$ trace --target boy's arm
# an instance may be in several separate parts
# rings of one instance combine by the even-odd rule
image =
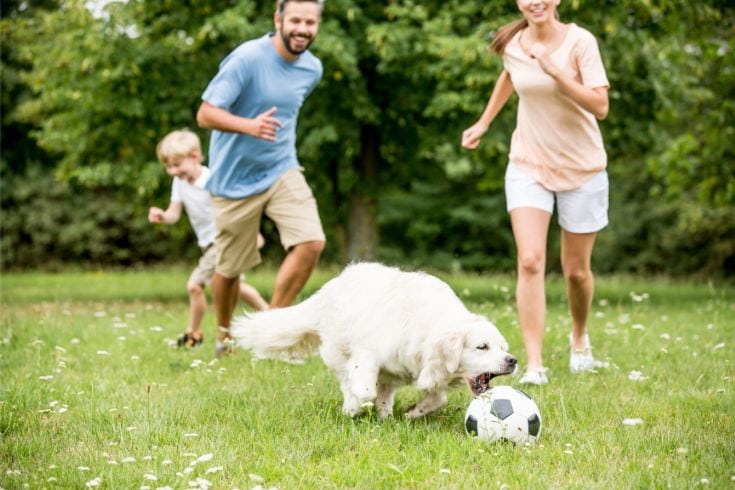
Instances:
[[[159,223],[172,224],[177,222],[181,217],[183,206],[181,202],[174,202],[173,200],[165,211],[156,207],[151,207],[149,210],[148,220],[152,223]]]

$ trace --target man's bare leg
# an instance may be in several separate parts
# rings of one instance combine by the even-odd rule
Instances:
[[[217,323],[217,338],[222,341],[230,337],[225,330],[230,327],[234,310],[238,297],[240,280],[238,276],[231,278],[224,277],[215,271],[211,285]]]
[[[325,245],[325,241],[312,241],[299,244],[293,247],[283,261],[276,277],[273,294],[269,305],[273,308],[282,307],[290,305],[304,286],[315,267],[323,250]]]

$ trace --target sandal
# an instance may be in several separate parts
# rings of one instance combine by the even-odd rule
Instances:
[[[185,347],[195,347],[199,346],[203,344],[203,335],[200,333],[198,337],[194,337],[191,333],[185,332],[177,339],[176,343],[178,348]]]

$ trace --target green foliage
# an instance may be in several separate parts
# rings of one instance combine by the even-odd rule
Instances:
[[[115,200],[115,193],[101,191],[93,192],[68,183],[59,182],[40,167],[34,166],[24,175],[14,175],[2,171],[3,191],[1,196],[0,235],[1,264],[3,268],[22,266],[49,270],[70,263],[91,266],[107,264],[127,265],[159,261],[164,258],[180,261],[187,260],[194,263],[199,253],[195,239],[185,219],[175,227],[152,226],[147,222],[146,215],[136,214],[133,208]]]
[[[503,174],[515,118],[515,99],[511,100],[474,153],[459,148],[460,132],[478,118],[502,67],[501,59],[486,52],[490,33],[519,15],[514,2],[329,0],[325,8],[322,29],[313,49],[325,65],[324,79],[304,106],[299,126],[299,154],[317,196],[330,243],[325,260],[340,261],[351,237],[348,230],[355,192],[367,197],[377,215],[381,239],[378,255],[391,260],[474,269],[512,267],[513,250],[502,200]],[[76,192],[103,193],[140,216],[150,204],[168,200],[168,179],[154,161],[155,143],[168,131],[188,125],[207,143],[208,133],[195,127],[194,115],[202,92],[223,57],[239,43],[272,30],[272,0],[110,2],[102,16],[93,17],[84,0],[70,0],[55,8],[56,2],[10,2],[3,11],[2,52],[3,158],[10,173],[22,174],[27,161],[51,161],[58,181],[73,183]],[[660,2],[567,0],[560,4],[561,19],[587,28],[597,36],[610,79],[611,116],[601,124],[608,152],[612,186],[611,227],[601,234],[595,261],[600,270],[721,274],[735,273],[735,156],[731,147],[735,136],[735,8],[730,2],[670,0]]]

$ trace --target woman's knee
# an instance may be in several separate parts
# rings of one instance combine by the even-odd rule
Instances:
[[[534,252],[519,252],[518,259],[518,269],[520,274],[527,275],[536,275],[544,272],[545,262],[545,258],[543,254]]]
[[[587,283],[585,282],[592,278],[592,272],[589,267],[579,266],[575,266],[573,267],[568,267],[564,268],[564,274],[565,280],[569,283],[574,285]]]

